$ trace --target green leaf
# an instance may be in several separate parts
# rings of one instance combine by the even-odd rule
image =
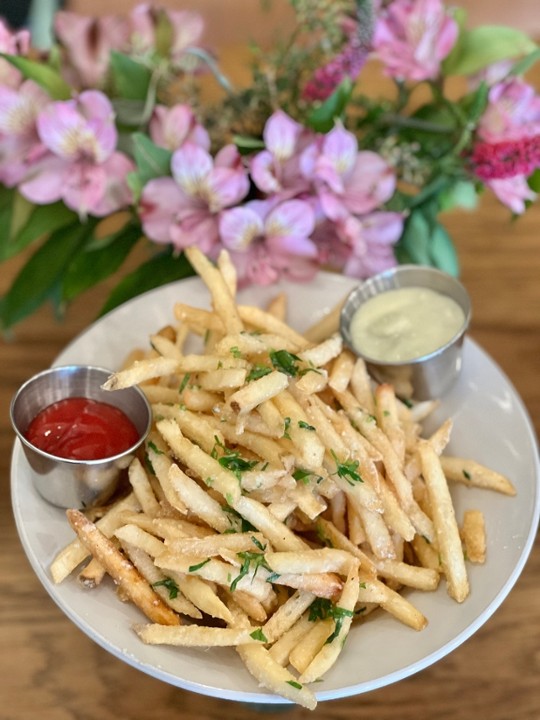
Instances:
[[[175,257],[170,250],[155,256],[125,277],[113,291],[100,311],[100,315],[107,313],[115,307],[147,291],[171,282],[192,276],[194,272],[186,257],[182,254]]]
[[[137,166],[139,177],[144,186],[149,180],[159,177],[169,176],[172,153],[168,150],[155,145],[148,137],[142,133],[134,133],[132,137],[133,145],[133,152]]]
[[[478,197],[475,185],[472,181],[458,180],[440,193],[439,204],[441,211],[447,211],[452,209],[458,207],[470,210],[474,210],[477,206],[478,202]]]
[[[113,84],[118,95],[126,99],[144,101],[147,96],[151,80],[152,73],[150,69],[141,63],[117,51],[112,51],[110,57]]]
[[[58,283],[71,260],[84,244],[94,227],[93,223],[82,224],[77,222],[51,234],[32,256],[16,277],[13,283],[2,301],[1,313],[2,329],[8,329],[33,312],[55,293]]]
[[[443,64],[444,75],[471,75],[498,61],[515,58],[532,53],[537,49],[537,45],[524,33],[516,29],[505,26],[490,26],[486,25],[462,32],[457,51],[450,54]]]
[[[456,252],[450,236],[444,227],[437,223],[431,232],[430,247],[431,264],[436,267],[456,277],[459,275],[459,265]]]
[[[0,233],[0,261],[4,260],[15,255],[39,239],[69,224],[78,223],[78,219],[76,213],[69,209],[61,202],[57,202],[50,205],[35,206],[24,224],[14,233]],[[11,227],[16,223],[14,218]]]
[[[540,169],[536,169],[528,178],[528,184],[531,189],[535,192],[540,193]]]
[[[141,236],[141,229],[137,226],[129,224],[117,232],[101,241],[95,246],[86,246],[73,260],[67,268],[62,280],[62,296],[64,301],[69,302],[83,292],[104,280],[117,271]]]
[[[430,265],[429,243],[430,235],[430,229],[429,224],[422,210],[413,210],[407,219],[402,236],[398,242],[395,249],[396,257],[400,263],[410,263],[424,265]]]
[[[50,96],[54,100],[68,100],[71,96],[71,88],[63,79],[59,73],[48,65],[19,56],[12,56],[1,52],[0,57],[4,58],[21,72],[25,78],[32,80],[42,87]]]
[[[519,76],[523,75],[537,63],[540,59],[540,48],[538,48],[517,62],[513,67],[510,74],[514,76]]]
[[[334,127],[335,120],[341,118],[351,97],[353,88],[353,82],[348,78],[343,80],[329,98],[309,114],[307,121],[308,126],[317,132],[325,133],[329,131]]]

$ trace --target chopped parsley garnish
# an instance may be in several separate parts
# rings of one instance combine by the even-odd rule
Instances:
[[[270,351],[269,356],[273,366],[277,370],[287,375],[294,377],[300,372],[297,364],[301,359],[297,356],[285,350],[278,350],[276,351]]]
[[[158,448],[154,442],[150,440],[149,442],[148,440],[148,446],[156,455],[160,455],[165,453],[164,452]]]
[[[244,533],[245,532],[255,532],[258,530],[250,523],[245,519],[233,508],[229,505],[223,506],[223,510],[229,514],[230,518],[231,524],[235,521],[239,531]],[[231,532],[236,532],[235,528],[231,528]]]
[[[251,539],[253,543],[257,548],[263,552],[266,548],[266,546],[261,543],[256,537],[252,536],[251,535]]]
[[[268,641],[262,630],[262,628],[257,628],[256,630],[249,634],[251,635],[249,636],[256,640],[258,640],[264,643],[267,643]]]
[[[241,358],[242,356],[240,349],[236,346],[232,346],[229,351],[234,358]]]
[[[160,580],[152,584],[153,589],[154,588],[162,586],[168,591],[170,599],[174,599],[178,597],[179,592],[179,588],[175,581],[171,577],[167,577],[162,580]]]
[[[301,419],[298,423],[299,428],[304,429],[310,431],[315,431],[316,429],[315,427],[302,420]]]
[[[180,385],[178,391],[180,395],[183,392],[187,385],[190,379],[191,375],[191,373],[186,373],[183,378]]]
[[[266,564],[264,554],[246,551],[237,553],[237,556],[243,561],[239,573],[230,585],[230,590],[234,592],[240,580],[248,574],[253,563],[254,572],[253,576],[254,578],[260,566],[270,570],[269,566]]]
[[[336,463],[336,470],[333,474],[347,481],[350,485],[354,485],[355,482],[363,482],[363,479],[357,471],[359,464],[359,460],[340,462],[333,450],[332,449],[331,453]]]
[[[340,634],[344,618],[349,617],[354,617],[354,611],[349,610],[333,604],[330,600],[323,598],[316,598],[309,608],[308,620],[314,622],[319,619],[323,620],[331,617],[335,622],[335,628],[331,635],[326,639],[325,644],[329,644]]]
[[[250,382],[258,379],[272,372],[271,368],[267,366],[259,364],[255,364],[252,368],[248,374],[247,373],[246,382]]]
[[[303,688],[302,684],[298,683],[297,681],[291,680],[287,680],[286,683],[290,685],[294,688],[299,690]]]
[[[210,562],[210,558],[208,558],[203,561],[197,564],[188,567],[188,572],[195,572],[200,569],[208,563]]]
[[[222,443],[216,435],[215,438],[215,444],[210,455],[223,467],[233,472],[239,480],[240,480],[242,472],[248,471],[254,468],[258,462],[257,460],[247,460],[241,456],[239,452],[231,450]],[[223,454],[219,457],[218,455],[217,447],[221,449]]]
[[[289,417],[285,417],[284,420],[284,427],[283,438],[290,439],[289,429],[290,427],[291,422],[291,418]]]
[[[471,476],[471,475],[467,470],[463,469],[462,472],[464,477],[469,481],[472,479]]]

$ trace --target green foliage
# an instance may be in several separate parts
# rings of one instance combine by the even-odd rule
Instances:
[[[45,90],[53,100],[66,100],[70,98],[72,94],[70,87],[56,70],[49,65],[41,62],[31,60],[27,58],[0,53],[0,57],[3,57],[21,72],[25,78],[33,80]]]
[[[2,329],[7,330],[35,311],[48,299],[55,301],[64,274],[71,261],[84,245],[94,228],[94,222],[90,221],[84,224],[77,221],[52,233],[31,257],[16,277],[12,285],[2,300],[0,315]]]
[[[443,68],[445,75],[469,75],[477,72],[498,61],[516,58],[535,52],[537,48],[536,44],[524,33],[516,29],[504,26],[485,26],[461,31],[458,42],[453,50],[443,63]]]

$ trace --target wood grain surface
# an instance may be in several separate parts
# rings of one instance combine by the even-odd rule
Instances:
[[[0,720],[221,720],[225,717],[242,720],[278,715],[293,720],[316,716],[328,720],[534,720],[540,719],[540,555],[537,541],[520,579],[502,606],[474,636],[434,666],[396,684],[357,697],[321,703],[314,714],[299,708],[259,708],[196,695],[164,684],[124,664],[87,638],[54,604],[36,578],[21,547],[12,516],[9,487],[10,455],[14,437],[9,422],[9,403],[18,386],[32,374],[47,367],[66,344],[93,320],[107,290],[92,291],[70,308],[64,320],[58,323],[47,307],[21,325],[10,340],[0,339],[0,463],[2,484],[0,491]],[[473,317],[470,333],[511,378],[530,414],[537,433],[540,425],[540,202],[515,223],[493,198],[486,195],[476,213],[450,213],[445,221],[457,245],[461,262],[461,276],[472,297]],[[0,292],[4,291],[21,261],[16,260],[0,270]],[[381,647],[381,652],[391,652],[391,648]],[[368,656],[357,661],[369,663]]]

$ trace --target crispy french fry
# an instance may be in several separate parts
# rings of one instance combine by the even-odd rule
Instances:
[[[453,506],[447,483],[439,457],[429,443],[423,442],[419,444],[419,451],[423,474],[429,494],[443,570],[446,576],[448,592],[457,602],[463,602],[469,593],[469,585],[460,537]]]
[[[139,609],[152,621],[166,625],[180,625],[180,617],[169,608],[130,562],[117,550],[115,546],[99,529],[95,524],[91,522],[78,510],[67,510],[66,514],[69,522],[81,541],[87,548],[92,555],[96,557],[105,568],[107,572]]]

